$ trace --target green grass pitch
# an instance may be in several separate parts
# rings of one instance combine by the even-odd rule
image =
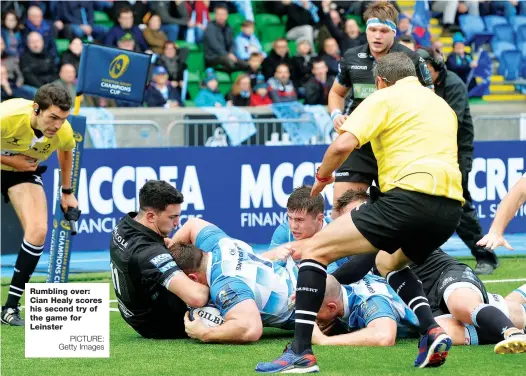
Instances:
[[[26,359],[24,353],[24,328],[1,326],[1,374],[5,376],[98,376],[125,375],[134,376],[151,375],[156,376],[171,375],[251,375],[257,362],[270,360],[277,356],[292,337],[292,333],[273,329],[266,329],[263,337],[258,343],[249,345],[216,345],[202,344],[192,340],[147,340],[140,337],[122,321],[119,312],[110,312],[110,359]],[[344,347],[314,347],[322,375],[380,375],[384,376],[417,374],[428,375],[478,375],[518,376],[526,374],[526,354],[508,355],[497,355],[493,353],[493,346],[453,347],[445,365],[438,369],[417,370],[412,366],[417,350],[417,340],[401,340],[392,348]],[[501,258],[501,267],[492,275],[482,280],[496,280],[526,278],[526,258]],[[110,273],[73,275],[70,282],[101,282],[110,283]],[[487,283],[488,291],[505,295],[525,282]],[[1,290],[4,297],[8,290],[9,280],[3,277]],[[34,278],[34,282],[43,282],[43,278]],[[112,288],[111,300],[115,298]]]

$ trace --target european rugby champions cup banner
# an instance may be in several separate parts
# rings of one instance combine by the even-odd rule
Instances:
[[[150,66],[151,59],[150,55],[92,44],[85,44],[81,57],[77,90],[78,95],[83,94],[89,94],[118,100],[122,100],[142,104]]]
[[[280,223],[286,220],[286,204],[293,187],[299,187],[302,183],[313,184],[316,167],[321,163],[327,146],[261,146],[210,148],[202,147],[147,149],[116,149],[110,150],[86,149],[79,179],[78,193],[79,207],[83,212],[77,224],[78,233],[75,238],[75,250],[99,250],[108,249],[112,230],[126,212],[138,210],[138,191],[148,179],[160,179],[168,181],[183,193],[185,201],[182,206],[181,224],[192,217],[201,217],[218,225],[230,235],[251,243],[263,244],[269,243],[273,232]],[[469,184],[475,207],[485,232],[489,228],[499,203],[526,170],[526,141],[509,141],[505,142],[475,142],[475,156]],[[526,205],[523,205],[508,227],[507,232],[526,232]],[[58,185],[59,173],[44,174],[47,189]],[[327,215],[331,213],[333,189],[330,185],[323,192],[326,202]]]
[[[48,205],[51,204],[53,209],[51,233],[49,240],[50,257],[49,258],[47,283],[65,283],[68,279],[70,255],[73,249],[72,244],[73,240],[69,221],[65,220],[61,207],[61,185],[58,179],[54,179],[53,185],[46,188],[54,191],[45,193],[47,197],[53,197],[53,199],[48,201]],[[67,117],[73,129],[74,137],[76,144],[73,150],[72,189],[74,194],[78,197],[79,179],[81,165],[84,149],[84,138],[86,127],[86,118],[81,116],[72,116]],[[54,169],[54,174],[57,178],[60,174],[59,169]]]

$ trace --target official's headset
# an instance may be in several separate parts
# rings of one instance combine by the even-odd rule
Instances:
[[[434,50],[430,49],[418,48],[417,52],[426,62],[430,62],[435,71],[439,72],[445,68],[445,62],[443,58],[439,53]]]

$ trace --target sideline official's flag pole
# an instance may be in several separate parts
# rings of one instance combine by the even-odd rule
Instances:
[[[82,94],[87,94],[131,102],[142,105],[149,72],[151,59],[150,55],[92,44],[84,44],[78,76],[77,94],[73,114],[69,119],[73,129],[76,145],[73,152],[72,187],[74,193],[78,199],[78,187],[86,126],[86,117],[79,116]],[[64,283],[68,281],[70,259],[72,248],[72,232],[69,222],[64,219],[60,204],[61,190],[57,187],[51,236],[47,283]]]

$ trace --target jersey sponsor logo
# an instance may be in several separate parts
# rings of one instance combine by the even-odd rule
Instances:
[[[163,273],[167,271],[172,268],[177,267],[177,263],[176,265],[175,261],[171,261],[169,262],[163,266],[159,268],[159,270],[162,274]]]
[[[373,316],[375,314],[380,310],[380,307],[374,301],[370,300],[363,303],[362,304],[363,318],[366,320]]]
[[[48,143],[47,144],[46,143],[42,149],[40,149],[37,147],[32,147],[32,149],[40,154],[48,154],[51,145],[52,144]]]
[[[18,142],[21,140],[21,139],[13,137],[12,140],[8,140],[5,142],[11,145],[18,146],[20,146]]]
[[[353,87],[353,97],[357,99],[365,99],[376,91],[376,86],[373,84],[354,84]]]
[[[337,177],[342,177],[351,175],[349,173],[349,172],[336,172],[335,175]]]
[[[109,66],[109,74],[111,78],[116,79],[122,76],[127,70],[129,66],[130,62],[130,60],[128,56],[124,54],[119,55],[113,59]]]
[[[318,289],[311,288],[307,287],[299,287],[295,290],[298,291],[302,291],[316,293],[318,292]]]
[[[363,280],[365,281],[365,285],[368,291],[372,294],[374,294],[376,292],[372,286],[370,280],[368,279]]]
[[[217,295],[217,302],[222,308],[223,309],[227,309],[227,308],[232,306],[238,299],[238,294],[231,288],[230,284],[227,284]]]
[[[357,54],[358,58],[367,58],[368,54],[367,56],[367,53],[361,52]]]
[[[367,66],[353,65],[351,65],[350,69],[353,70],[367,70],[368,68]]]
[[[448,277],[444,279],[443,279],[440,285],[439,289],[443,289],[444,288],[449,284],[457,280],[453,277]]]
[[[151,259],[150,258],[150,263],[154,265],[156,267],[158,267],[166,262],[166,261],[173,260],[171,255],[167,253],[165,254],[161,254],[156,256]]]

